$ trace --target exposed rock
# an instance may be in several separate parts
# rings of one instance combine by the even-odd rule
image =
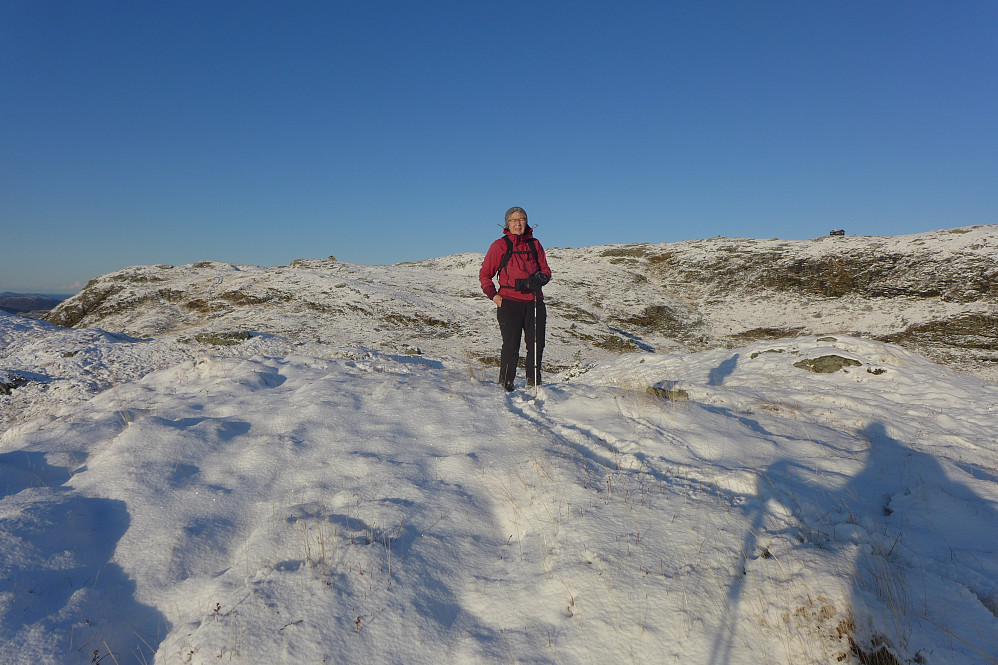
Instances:
[[[235,346],[251,338],[251,333],[244,331],[223,331],[221,332],[209,332],[199,333],[194,336],[194,340],[203,344],[219,346]],[[185,338],[177,339],[182,343],[189,343],[191,339]]]
[[[53,310],[45,319],[50,322],[65,327],[73,327],[80,323],[90,314],[98,320],[104,315],[113,313],[113,309],[101,312],[100,307],[106,301],[124,290],[124,286],[102,283],[98,278],[90,281],[82,291]]]
[[[0,394],[5,395],[10,395],[11,391],[28,383],[27,379],[15,373],[6,371],[0,371]]]
[[[913,325],[900,332],[883,336],[880,340],[903,345],[909,343],[953,346],[969,349],[976,349],[988,351],[998,351],[998,314],[967,314],[957,316],[947,320],[935,321]]]
[[[657,386],[649,386],[646,390],[647,393],[655,397],[669,401],[689,401],[689,396],[686,390],[673,387],[667,387]]]
[[[798,362],[794,363],[794,367],[805,369],[812,372],[819,373],[833,373],[852,366],[862,366],[859,361],[832,354],[834,355],[827,355],[812,359],[805,359]]]

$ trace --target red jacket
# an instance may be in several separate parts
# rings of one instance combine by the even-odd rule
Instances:
[[[499,296],[513,301],[532,302],[535,295],[531,292],[520,292],[515,289],[516,279],[525,279],[539,271],[550,278],[552,273],[547,263],[544,250],[537,240],[532,240],[538,253],[536,262],[527,239],[532,239],[532,229],[528,226],[521,236],[513,235],[507,228],[503,233],[513,244],[513,252],[508,262],[499,275]],[[497,293],[493,279],[508,246],[504,238],[498,238],[490,247],[482,264],[479,275],[482,289],[486,296],[492,299]],[[538,293],[538,298],[543,299],[542,295]]]

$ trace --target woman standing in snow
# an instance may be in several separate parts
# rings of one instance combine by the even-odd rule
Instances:
[[[525,338],[527,348],[526,363],[527,384],[532,386],[541,383],[540,370],[545,336],[546,314],[541,287],[550,280],[551,274],[544,250],[538,241],[534,239],[523,208],[514,206],[505,213],[504,236],[491,244],[480,270],[480,280],[483,292],[497,305],[497,316],[502,338],[499,372],[499,383],[508,391],[512,391],[518,362],[521,337]],[[498,276],[498,291],[492,279]]]

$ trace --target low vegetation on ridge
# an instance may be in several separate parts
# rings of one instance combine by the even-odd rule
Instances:
[[[556,278],[544,289],[551,312],[546,360],[552,368],[568,367],[578,360],[625,352],[738,346],[752,340],[811,334],[848,333],[901,344],[962,371],[998,380],[998,226],[980,226],[895,237],[844,236],[802,241],[715,238],[681,242],[548,250]],[[187,266],[136,266],[94,279],[79,294],[56,307],[46,318],[57,325],[99,327],[140,337],[237,329],[358,343],[373,329],[387,334],[391,345],[417,344],[435,352],[487,357],[494,344],[490,305],[477,291],[477,270],[482,255],[464,254],[392,266],[362,266],[330,260],[299,259],[286,266],[263,268],[204,261]]]

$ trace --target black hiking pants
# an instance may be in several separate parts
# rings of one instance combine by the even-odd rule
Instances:
[[[546,319],[546,308],[543,301],[536,301],[536,360],[534,356],[535,302],[519,302],[503,298],[502,304],[496,311],[502,337],[502,348],[500,357],[499,382],[508,390],[512,390],[518,365],[521,336],[526,342],[526,373],[528,385],[533,385],[535,378],[534,370],[536,361],[537,374],[537,382],[540,383],[540,369],[544,346]]]

